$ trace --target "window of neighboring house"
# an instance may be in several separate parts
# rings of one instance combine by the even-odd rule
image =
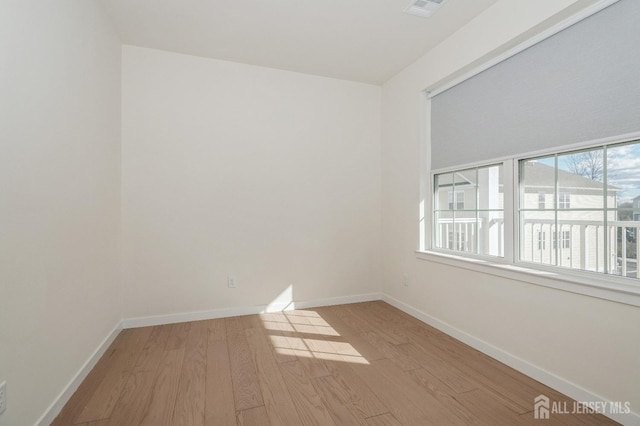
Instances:
[[[503,256],[504,239],[503,178],[503,166],[500,164],[452,171],[434,175],[434,221],[433,225],[434,245],[437,248],[469,253],[494,256]]]
[[[546,248],[546,233],[543,231],[538,231],[538,239],[537,237],[538,243],[538,250],[545,250]]]
[[[565,249],[569,249],[571,245],[571,231],[562,231],[562,248]]]
[[[448,191],[448,200],[449,210],[454,210],[454,203],[456,210],[464,210],[464,191]]]
[[[562,209],[567,209],[571,208],[571,204],[570,193],[565,192],[561,192],[559,195],[559,208]]]
[[[632,166],[640,163],[640,140],[619,143],[611,143],[578,150],[563,151],[542,156],[521,159],[515,158],[496,164],[433,173],[433,218],[431,232],[431,244],[434,249],[444,249],[472,256],[490,256],[505,257],[504,263],[514,263],[538,269],[540,265],[639,278],[637,235],[640,231],[640,208],[633,199],[640,196],[640,168]],[[509,175],[509,190],[505,193],[504,170],[514,170],[515,176]]]

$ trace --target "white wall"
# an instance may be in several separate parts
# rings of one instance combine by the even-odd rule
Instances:
[[[94,0],[3,0],[0,4],[0,236],[0,381],[7,380],[8,409],[0,418],[1,426],[32,425],[40,417],[120,319],[118,282],[120,83],[120,43],[115,32]]]
[[[380,87],[135,47],[123,47],[123,267],[124,318],[269,304],[291,285],[295,301],[377,292],[380,288]],[[227,289],[227,275],[236,276],[238,289]]]
[[[428,114],[421,105],[420,91],[452,75],[457,75],[520,40],[576,10],[577,5],[570,6],[573,1],[551,1],[501,0],[440,45],[383,85],[382,141],[382,198],[384,279],[383,292],[502,350],[610,400],[631,401],[633,411],[640,412],[640,372],[637,355],[640,351],[640,312],[638,308],[491,276],[417,259],[420,188],[420,119]],[[410,287],[402,286],[402,275],[406,271],[410,277]]]

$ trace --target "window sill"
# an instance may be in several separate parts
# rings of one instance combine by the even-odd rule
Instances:
[[[592,277],[539,269],[535,269],[508,264],[503,264],[493,261],[481,259],[464,257],[451,254],[432,251],[416,251],[416,257],[420,259],[501,277],[551,288],[589,296],[634,306],[640,307],[640,279],[637,285],[625,283],[628,279],[614,276]]]

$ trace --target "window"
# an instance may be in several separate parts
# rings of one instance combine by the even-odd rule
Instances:
[[[542,191],[538,193],[538,208],[541,209],[545,209],[545,192]]]
[[[464,208],[464,192],[462,191],[449,191],[448,194],[448,200],[449,210],[454,210],[454,202],[455,204],[455,209],[458,210],[463,210]]]
[[[640,243],[637,239],[640,229],[640,169],[635,165],[640,164],[640,140],[606,144],[583,149],[551,153],[547,155],[521,159],[515,158],[496,164],[465,168],[433,174],[433,200],[432,247],[460,253],[466,256],[492,256],[505,259],[501,263],[511,263],[535,268],[544,267],[562,268],[566,270],[587,271],[639,279]],[[506,181],[510,184],[505,186],[505,170],[515,171]]]
[[[538,231],[538,250],[545,250],[546,248],[546,236],[545,232],[541,231]]]
[[[503,256],[504,239],[503,182],[503,165],[492,165],[436,174],[434,178],[434,219],[433,230],[435,247],[460,252],[494,256]]]

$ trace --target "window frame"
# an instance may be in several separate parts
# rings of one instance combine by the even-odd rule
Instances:
[[[503,214],[504,228],[502,235],[505,242],[507,237],[512,235],[511,226],[510,222],[513,218],[508,218],[504,206],[512,196],[512,166],[507,170],[505,161],[497,161],[468,166],[443,169],[429,174],[429,201],[430,209],[427,217],[423,209],[425,203],[421,203],[421,224],[427,222],[429,226],[421,226],[421,249],[417,251],[425,251],[424,246],[424,242],[429,241],[429,247],[426,251],[431,250],[451,254],[461,254],[466,257],[497,261],[502,263],[503,256],[489,255],[449,248],[450,235],[447,235],[447,242],[446,246],[438,247],[435,240],[436,230],[436,224],[433,219],[437,205],[435,186],[436,180],[436,175],[443,174],[454,174],[472,169],[490,168],[496,166],[502,166],[504,199],[503,200],[503,209],[495,209],[495,211],[501,210]],[[513,246],[503,243],[503,254],[512,256],[513,250]],[[489,211],[478,208],[478,194],[476,189],[476,196],[475,205],[476,221],[480,211]],[[466,244],[459,245],[458,234],[454,233],[454,239],[453,246],[467,248]],[[479,237],[476,232],[475,242],[474,246],[478,249],[479,245]],[[452,191],[447,191],[447,202],[449,197]],[[458,211],[456,204],[456,209],[448,210],[453,212]],[[462,211],[470,212],[474,210],[464,209]],[[428,227],[428,234],[425,232]]]
[[[428,161],[424,162],[423,172],[422,201],[420,205],[420,248],[415,252],[419,259],[445,264],[529,283],[627,304],[640,307],[640,278],[631,278],[612,274],[568,268],[560,266],[540,264],[519,260],[520,235],[519,228],[519,161],[573,151],[634,142],[640,143],[640,131],[635,133],[580,143],[479,162],[432,170]],[[434,219],[435,175],[499,164],[503,164],[503,192],[504,232],[503,257],[499,257],[437,248],[434,239]],[[564,246],[564,239],[562,234],[556,242],[560,246]],[[574,243],[570,237],[569,246]]]

